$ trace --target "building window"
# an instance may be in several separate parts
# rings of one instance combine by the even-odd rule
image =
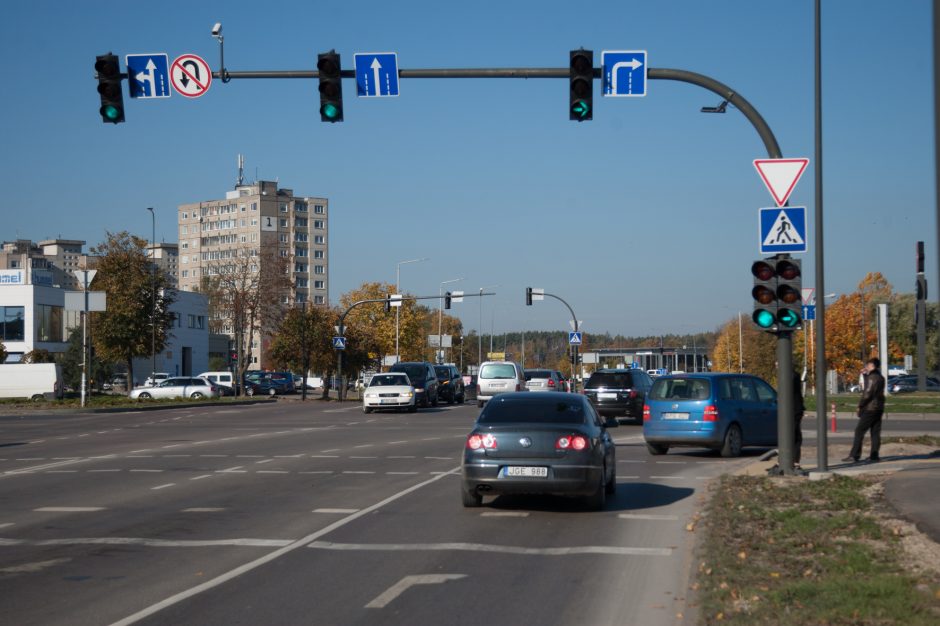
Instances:
[[[319,280],[314,282],[314,288],[317,289],[325,289],[325,281]]]
[[[298,278],[297,277],[295,286],[298,288],[307,288],[309,283],[308,284],[308,279],[304,278]]]
[[[295,211],[298,212],[306,212],[308,211],[308,207],[306,203],[307,202],[296,201],[295,204]]]
[[[307,264],[303,263],[295,263],[295,266],[294,271],[296,272],[300,272],[302,273],[307,271]]]
[[[189,270],[183,270],[181,273],[181,277],[184,278],[188,278],[189,276]]]
[[[324,236],[320,235],[315,235],[314,238],[314,243],[317,244],[325,244],[325,240]]]
[[[295,228],[308,228],[308,219],[306,218],[295,217],[294,224]]]
[[[295,256],[298,257],[307,257],[308,255],[308,250],[305,248],[299,247],[295,247]]]
[[[182,217],[182,219],[188,219],[189,215],[188,212],[183,212]]]
[[[320,220],[315,220],[314,223],[314,228],[319,230],[323,230],[324,228],[324,221]]]
[[[287,233],[282,233],[280,234],[279,235],[279,242],[282,243],[288,243],[289,238]]]
[[[257,211],[258,209],[258,203],[252,203],[251,208],[252,211]]]
[[[301,233],[297,232],[294,236],[294,241],[299,242],[307,242],[308,240],[308,235],[304,233]]]
[[[280,218],[279,222],[279,226],[282,228],[287,228],[288,226],[288,219],[286,218]]]
[[[287,203],[280,203],[280,212],[284,212],[284,213],[288,212],[288,207]]]
[[[315,250],[314,253],[314,258],[317,259],[323,259],[324,257],[324,251],[322,250]]]
[[[251,242],[257,242],[258,240],[258,234],[256,233],[252,233],[251,236]]]
[[[199,329],[205,329],[206,316],[188,314],[188,328]]]
[[[314,303],[317,304],[324,304],[325,300],[324,296],[314,296]]]
[[[256,226],[258,225],[258,221],[257,218],[252,218],[251,222],[251,226]]]
[[[36,341],[41,342],[59,342],[63,341],[63,308],[57,306],[38,304],[34,308],[34,313],[36,321]]]
[[[323,265],[315,265],[314,269],[314,273],[320,275],[325,274],[325,269]]]
[[[317,204],[314,208],[314,213],[317,214],[324,214],[324,205]]]

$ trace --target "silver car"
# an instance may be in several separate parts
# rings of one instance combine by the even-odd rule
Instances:
[[[483,407],[486,401],[501,393],[527,391],[524,372],[519,364],[511,361],[487,361],[480,366],[477,382],[477,395],[478,407]]]
[[[197,377],[174,377],[169,378],[153,387],[142,387],[136,388],[128,395],[132,399],[141,399],[190,398],[194,399],[217,398],[221,395],[219,389],[208,380]]]
[[[536,392],[549,391],[566,391],[564,384],[557,372],[553,370],[543,369],[525,369],[526,388],[530,391]]]

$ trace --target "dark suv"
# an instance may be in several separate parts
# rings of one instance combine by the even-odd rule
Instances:
[[[455,366],[451,365],[435,365],[434,368],[436,373],[439,386],[439,396],[450,404],[456,402],[462,404],[465,402],[465,391],[463,379]]]
[[[638,423],[642,423],[645,398],[652,385],[652,380],[648,374],[638,369],[600,369],[591,374],[584,388],[584,393],[600,413],[605,416],[624,416],[631,417]]]
[[[432,406],[437,406],[439,399],[439,385],[434,367],[430,362],[401,362],[390,367],[389,372],[403,372],[407,374],[415,390],[415,404],[425,407]]]

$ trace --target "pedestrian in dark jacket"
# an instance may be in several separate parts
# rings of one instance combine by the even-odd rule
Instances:
[[[853,443],[849,456],[843,459],[844,462],[858,462],[861,457],[861,450],[866,431],[871,431],[871,449],[869,461],[874,462],[879,461],[881,427],[884,408],[885,380],[880,371],[880,359],[872,358],[866,364],[863,370],[864,386],[857,413],[859,421],[855,430]]]
[[[805,412],[801,375],[794,371],[793,376],[793,396],[794,418],[794,446],[793,459],[795,467],[799,469],[801,458],[801,448],[803,439],[801,427],[801,422]]]

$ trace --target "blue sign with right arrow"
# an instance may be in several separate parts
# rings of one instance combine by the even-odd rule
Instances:
[[[646,95],[647,73],[647,51],[635,50],[637,51],[602,51],[602,92],[604,97],[641,97]]]

